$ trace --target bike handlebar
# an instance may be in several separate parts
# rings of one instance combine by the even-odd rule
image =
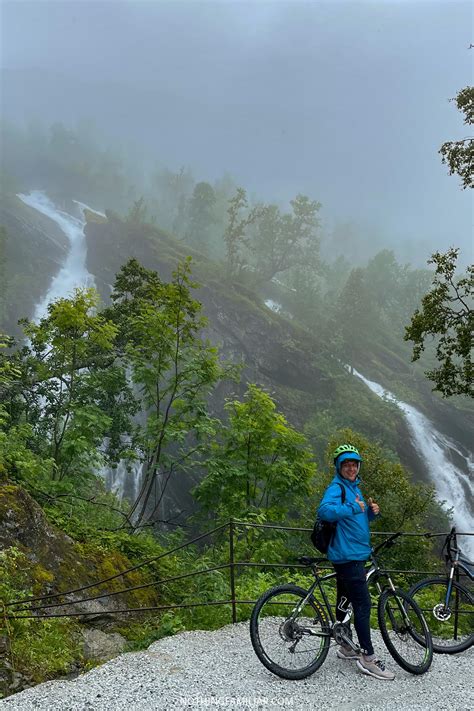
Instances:
[[[396,532],[379,544],[373,549],[372,554],[373,555],[383,548],[388,547],[394,544],[395,541],[398,537],[402,535],[402,532]]]
[[[457,531],[456,526],[453,526],[450,531],[445,537],[445,539],[442,550],[442,554],[447,562],[453,562],[452,554],[461,553],[461,550],[456,546],[457,540]],[[425,536],[427,538],[433,537],[439,535],[439,534],[426,533]]]

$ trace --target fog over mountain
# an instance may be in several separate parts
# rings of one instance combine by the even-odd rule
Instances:
[[[465,264],[472,256],[472,204],[470,192],[461,190],[457,176],[449,177],[437,151],[443,142],[468,135],[454,104],[448,100],[471,81],[472,3],[448,1],[348,2],[203,2],[103,2],[99,1],[17,2],[2,1],[2,115],[19,122],[35,116],[47,122],[62,121],[71,126],[86,118],[95,124],[107,142],[127,145],[145,171],[157,162],[175,169],[188,164],[199,179],[212,181],[227,171],[252,194],[262,199],[285,202],[300,191],[321,202],[326,230],[348,220],[381,242],[423,264],[433,250],[461,245]]]

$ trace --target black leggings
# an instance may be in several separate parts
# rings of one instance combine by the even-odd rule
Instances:
[[[371,640],[370,627],[370,616],[371,600],[365,576],[365,561],[352,561],[347,563],[333,564],[337,575],[337,599],[336,616],[337,620],[342,621],[345,615],[344,606],[343,597],[352,604],[354,615],[354,624],[361,649],[368,655],[372,655],[374,652]]]

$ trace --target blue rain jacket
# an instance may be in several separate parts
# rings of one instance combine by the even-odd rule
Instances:
[[[358,476],[353,483],[345,479],[337,472],[334,478],[326,490],[323,497],[317,513],[321,519],[331,522],[337,522],[336,531],[328,548],[327,557],[332,563],[343,563],[353,561],[364,561],[368,559],[372,550],[370,539],[369,521],[373,520],[376,516],[368,506],[359,487],[360,481]],[[342,504],[340,483],[345,487],[345,503]],[[365,504],[364,513],[356,501],[357,495]]]

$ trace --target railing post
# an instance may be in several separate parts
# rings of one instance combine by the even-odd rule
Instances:
[[[230,585],[231,591],[232,613],[232,624],[237,622],[236,608],[235,593],[235,574],[234,551],[234,522],[232,517],[229,522],[229,547],[230,569]]]

